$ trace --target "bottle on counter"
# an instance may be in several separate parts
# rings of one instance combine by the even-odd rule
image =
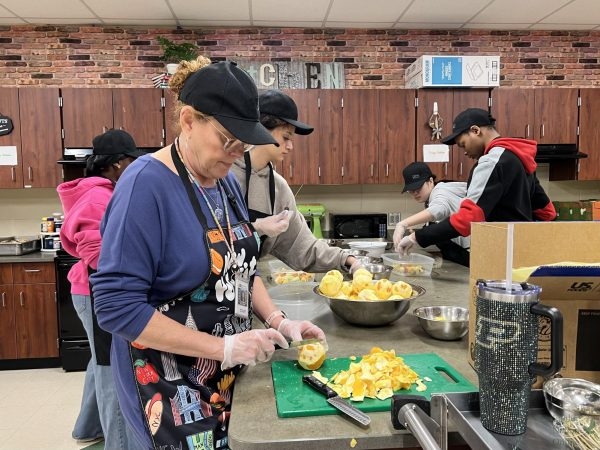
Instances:
[[[64,216],[59,213],[55,212],[54,214],[53,212],[54,222],[54,231],[59,233],[62,226],[64,218]]]
[[[47,232],[50,233],[54,233],[55,231],[55,222],[54,217],[47,217]]]
[[[43,233],[47,233],[48,231],[48,226],[47,217],[42,217],[41,222],[41,232]]]

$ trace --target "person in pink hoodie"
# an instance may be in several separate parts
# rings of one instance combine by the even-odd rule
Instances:
[[[98,327],[93,308],[88,277],[97,267],[101,244],[100,223],[113,192],[115,184],[127,166],[144,153],[137,148],[133,138],[123,130],[110,130],[93,138],[93,153],[86,161],[86,177],[62,183],[56,188],[62,204],[65,218],[60,233],[62,246],[69,254],[81,259],[69,271],[68,278],[71,284],[71,294],[74,305],[89,338],[92,355],[87,367],[80,411],[72,433],[73,438],[82,441],[89,441],[104,437],[106,449],[124,450],[134,448],[119,407],[109,358],[111,335]]]

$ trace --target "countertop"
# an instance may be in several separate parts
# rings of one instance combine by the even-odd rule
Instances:
[[[0,263],[31,263],[46,262],[53,263],[56,255],[56,251],[38,251],[36,252],[30,253],[22,255],[12,256],[0,256]]]
[[[266,363],[249,368],[241,374],[236,382],[229,432],[229,443],[232,450],[307,449],[350,449],[353,437],[358,442],[354,449],[383,449],[417,447],[418,443],[410,433],[393,429],[389,412],[369,413],[372,419],[370,427],[364,430],[341,416],[336,415],[281,419],[277,415],[271,373],[271,363]],[[425,295],[413,301],[409,312],[389,326],[370,328],[357,327],[344,322],[328,310],[313,321],[326,332],[329,348],[328,357],[343,357],[366,354],[374,346],[395,350],[397,354],[422,353],[436,353],[450,364],[467,379],[477,386],[477,375],[467,361],[467,336],[458,341],[440,341],[429,337],[420,327],[411,310],[418,306],[439,305],[467,306],[469,297],[469,269],[444,260],[442,267],[434,270],[431,277],[415,277],[405,278],[411,283],[423,286],[427,291]],[[280,350],[275,353],[273,360],[295,359],[297,352]],[[267,261],[262,259],[258,266],[264,274],[269,272],[259,267]],[[391,281],[399,279],[392,275]]]

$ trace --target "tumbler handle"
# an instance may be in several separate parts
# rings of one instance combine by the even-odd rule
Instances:
[[[541,315],[549,318],[551,323],[551,360],[549,365],[542,364],[537,362],[530,364],[528,370],[531,375],[539,375],[545,377],[551,376],[559,372],[563,364],[563,317],[561,313],[557,308],[544,305],[540,303],[536,303],[531,306],[530,311],[532,314]]]

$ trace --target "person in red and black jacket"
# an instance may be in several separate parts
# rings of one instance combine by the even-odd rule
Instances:
[[[453,133],[441,140],[446,145],[455,145],[464,151],[466,156],[478,160],[469,175],[466,198],[462,202],[458,211],[445,220],[421,229],[403,238],[398,247],[400,254],[407,254],[416,244],[425,247],[460,236],[470,236],[472,222],[509,222],[550,221],[556,219],[556,210],[537,179],[535,172],[537,165],[534,159],[537,151],[537,143],[533,140],[501,137],[495,127],[495,119],[485,110],[471,107],[457,115],[453,123]]]

